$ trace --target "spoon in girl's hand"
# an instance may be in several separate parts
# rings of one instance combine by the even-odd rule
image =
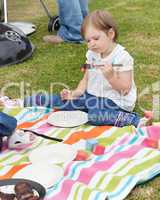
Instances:
[[[87,69],[95,68],[100,67],[104,67],[104,65],[95,65],[91,64],[93,65],[89,64],[85,64],[81,65],[81,70],[82,72],[86,70]],[[123,66],[123,64],[122,64],[112,64],[112,67],[116,69],[116,70],[120,69],[118,68]]]

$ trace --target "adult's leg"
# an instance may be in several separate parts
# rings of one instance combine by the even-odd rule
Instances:
[[[59,9],[60,24],[60,28],[58,32],[58,36],[60,36],[64,41],[73,42],[82,42],[83,40],[80,33],[81,25],[83,21],[83,17],[82,15],[81,8],[79,0],[57,0]],[[84,8],[84,5],[83,6]]]
[[[88,15],[88,0],[79,0],[80,5],[83,18],[85,18],[86,15]]]

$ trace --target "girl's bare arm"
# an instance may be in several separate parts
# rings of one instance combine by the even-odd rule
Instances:
[[[60,95],[63,100],[68,100],[75,99],[80,96],[84,93],[87,87],[88,78],[88,74],[87,69],[82,79],[79,83],[76,89],[72,90],[64,89],[60,92]]]
[[[101,69],[104,75],[111,85],[113,89],[117,90],[120,93],[124,95],[128,94],[128,93],[130,90],[132,83],[132,78],[133,74],[131,73],[134,73],[130,70],[131,71],[118,71],[118,69],[114,69],[112,65],[108,65],[101,68]]]

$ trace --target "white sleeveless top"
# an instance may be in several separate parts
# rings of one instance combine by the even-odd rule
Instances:
[[[88,80],[87,91],[88,93],[98,97],[104,97],[110,99],[118,105],[118,106],[127,111],[132,111],[134,108],[137,96],[136,93],[136,87],[134,82],[134,78],[132,78],[132,85],[130,90],[128,94],[124,96],[114,89],[113,89],[111,85],[104,76],[100,69],[96,68],[94,68],[88,69]],[[126,51],[124,47],[119,44],[117,44],[117,45],[114,49],[107,57],[101,59],[101,55],[90,50],[89,49],[86,55],[87,59],[86,63],[93,65],[114,64],[120,64],[124,65],[122,67],[118,67],[118,71],[122,72],[123,71],[132,71],[133,74],[133,67],[134,63],[133,59],[130,54]]]

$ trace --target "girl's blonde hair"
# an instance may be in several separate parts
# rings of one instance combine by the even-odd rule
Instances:
[[[81,34],[84,39],[85,37],[86,30],[89,25],[93,25],[96,29],[106,32],[106,33],[112,28],[115,33],[115,35],[113,39],[115,42],[118,37],[118,30],[117,25],[110,13],[102,10],[95,10],[95,11],[86,16],[81,27]]]

